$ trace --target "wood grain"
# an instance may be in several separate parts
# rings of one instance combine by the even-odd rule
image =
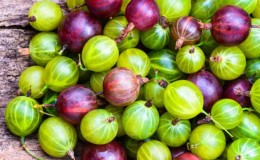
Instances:
[[[16,26],[20,27],[20,26],[24,27],[28,25],[28,18],[27,16],[29,9],[33,3],[37,1],[38,0],[0,0],[0,27],[5,27]],[[51,0],[53,1],[60,5],[65,11],[66,9],[66,0]]]
[[[21,146],[19,137],[15,136],[7,129],[4,118],[4,114],[5,108],[8,102],[17,95],[18,86],[17,85],[18,79],[22,71],[29,66],[34,65],[28,56],[21,56],[18,52],[18,48],[24,48],[28,47],[29,42],[33,35],[34,35],[38,32],[32,29],[33,28],[28,27],[27,14],[30,7],[36,0],[0,0],[0,68],[0,160],[32,160],[34,159],[25,152]],[[57,160],[58,158],[53,158],[44,153],[39,145],[37,137],[37,131],[31,135],[27,136],[25,141],[27,148],[37,155],[47,160]],[[75,150],[76,159],[80,159],[80,154],[83,144],[79,143]],[[52,0],[59,4],[63,9],[66,14],[66,5],[65,0]],[[71,158],[65,157],[60,159],[66,160]]]

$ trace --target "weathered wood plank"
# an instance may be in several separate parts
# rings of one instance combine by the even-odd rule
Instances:
[[[31,160],[35,158],[33,158],[25,152],[20,143],[20,138],[12,134],[7,128],[4,119],[4,114],[5,108],[9,100],[15,97],[17,92],[18,87],[17,86],[18,78],[23,70],[29,66],[33,64],[29,57],[20,56],[18,52],[18,48],[23,48],[28,47],[29,42],[32,37],[36,32],[35,30],[17,29],[28,25],[27,16],[28,11],[31,5],[35,2],[40,0],[0,0],[0,66],[0,159],[7,160]],[[33,151],[37,155],[47,160],[58,160],[57,158],[53,158],[44,153],[40,146],[38,142],[37,135],[37,131],[34,133],[26,137],[26,144],[29,150]],[[76,159],[80,159],[80,154],[83,144],[79,143],[75,150]],[[52,0],[60,5],[63,9],[67,9],[66,8],[65,0]],[[60,159],[71,159],[67,156]]]
[[[24,47],[28,47],[29,40],[30,40],[35,31],[16,29],[1,29],[0,32],[0,71],[1,69],[0,76],[0,107],[5,107],[8,101],[16,95],[17,89],[17,81],[20,74],[25,68],[32,64],[32,63],[29,58],[29,57],[19,55],[17,48]]]
[[[34,159],[26,153],[23,149],[20,144],[20,138],[12,134],[7,128],[4,119],[4,114],[5,108],[9,100],[16,96],[17,88],[18,90],[17,84],[18,78],[23,70],[27,67],[33,64],[29,57],[25,57],[20,55],[17,48],[23,47],[28,47],[28,43],[32,36],[36,33],[35,31],[19,29],[1,29],[0,32],[0,159],[7,160],[13,160],[11,159],[20,160],[29,160]],[[37,130],[35,133],[26,137],[26,144],[30,150],[34,151],[35,154],[48,160],[58,160],[49,156],[43,152],[39,145],[37,137]],[[82,144],[79,143],[78,148],[77,146],[75,153],[78,160]],[[69,159],[67,156],[61,159]]]
[[[34,159],[25,152],[20,143],[20,137],[13,135],[7,128],[5,123],[3,114],[4,112],[4,108],[0,108],[1,117],[0,120],[0,159],[6,160],[10,160],[16,157],[15,159],[22,160],[32,160]],[[70,159],[67,155],[63,158],[54,158],[49,156],[43,152],[39,144],[37,136],[38,130],[32,134],[25,137],[25,143],[28,149],[34,153],[36,155],[47,160],[68,160]],[[79,141],[74,151],[76,159],[80,159],[80,156],[82,148],[84,144],[82,144],[84,143]]]
[[[40,0],[0,0],[0,27],[19,26],[25,27],[28,23],[27,16],[30,6],[35,2]],[[59,4],[62,8],[66,8],[66,0],[51,0]]]
[[[8,141],[2,141],[0,138],[0,159],[3,160],[31,160],[35,159],[33,158],[27,154],[21,146],[19,137],[15,137],[14,139],[8,139]],[[70,160],[72,159],[68,156],[66,156],[62,158],[55,158],[48,156],[42,151],[38,142],[37,139],[34,139],[29,136],[25,140],[26,147],[36,155],[47,160]],[[82,143],[78,143],[78,145],[74,151],[75,152],[75,156],[77,160],[80,159],[80,155],[82,147]]]

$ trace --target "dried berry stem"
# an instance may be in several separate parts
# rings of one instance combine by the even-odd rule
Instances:
[[[122,30],[120,35],[114,39],[117,43],[120,43],[126,36],[127,38],[128,33],[132,31],[134,29],[135,25],[131,22],[129,23],[128,23],[126,27]]]
[[[162,27],[164,29],[168,28],[170,25],[170,24],[167,20],[165,16],[161,16],[159,20],[159,23]]]
[[[179,38],[176,42],[175,48],[176,50],[181,48],[181,45],[182,47],[184,40],[185,42],[185,37],[179,37]]]
[[[219,55],[215,55],[217,56],[212,56],[210,57],[210,61],[219,63],[220,62],[222,61],[222,57]]]
[[[26,56],[30,55],[30,51],[29,48],[20,48],[19,47],[18,52],[21,54],[19,55]]]
[[[98,97],[97,101],[97,105],[100,106],[107,105],[107,101],[106,101],[102,99],[99,99]],[[103,92],[102,91],[102,93],[103,93]]]
[[[149,108],[150,107],[154,104],[152,104],[152,99],[149,99],[145,104],[145,106]]]
[[[241,160],[241,155],[239,155],[235,157],[235,160]]]
[[[196,51],[195,50],[194,46],[191,46],[190,50],[189,48],[189,53],[192,54]]]
[[[206,124],[211,122],[211,117],[210,116],[206,116],[206,117],[197,121],[197,124]],[[210,115],[210,114],[209,113],[209,115]]]
[[[168,82],[164,80],[159,80],[158,83],[161,87],[166,88],[168,84]]]
[[[150,80],[148,78],[144,77],[144,78],[140,75],[138,75],[136,76],[138,80],[140,85],[142,85],[148,82]]]
[[[105,122],[110,123],[114,121],[115,119],[115,117],[110,117],[106,119]]]
[[[237,87],[235,89],[235,94],[241,96],[251,97],[250,96],[250,91],[245,91],[241,89],[243,88]]]
[[[175,125],[177,125],[180,120],[179,118],[174,118],[176,119],[172,120],[172,124]]]
[[[71,148],[68,152],[69,157],[73,160],[75,160],[74,152]]]
[[[212,24],[210,23],[204,23],[200,21],[198,21],[199,27],[199,28],[204,30],[208,30],[212,28]]]
[[[36,21],[36,17],[34,16],[32,16],[28,18],[28,21],[31,22],[35,22]]]

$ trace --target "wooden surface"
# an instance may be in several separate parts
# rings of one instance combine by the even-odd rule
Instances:
[[[18,52],[18,48],[28,47],[29,41],[33,35],[37,32],[28,26],[27,15],[28,11],[30,7],[36,0],[0,0],[0,67],[0,132],[0,160],[32,160],[33,158],[26,153],[22,148],[20,144],[20,138],[13,135],[8,130],[5,123],[4,116],[5,107],[9,100],[15,97],[17,92],[17,80],[21,73],[24,69],[32,64],[31,60],[27,57],[20,56]],[[27,147],[37,155],[46,159],[46,160],[50,160],[55,159],[50,157],[43,152],[40,147],[38,143],[37,136],[37,132],[25,138]],[[62,6],[63,9],[67,9],[66,8],[65,0],[53,0],[57,3]],[[81,148],[82,147],[78,146],[75,152],[77,159],[79,159],[79,156]],[[61,159],[69,159],[67,156]]]

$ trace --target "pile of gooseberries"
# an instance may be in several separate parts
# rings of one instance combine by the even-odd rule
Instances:
[[[37,159],[41,159],[26,147],[25,136],[37,131],[39,143],[43,151],[55,158],[69,157],[75,159],[74,148],[80,140],[84,146],[81,153],[76,153],[84,160],[94,159],[115,160],[135,159],[140,160],[192,160],[209,159],[248,160],[260,159],[260,23],[260,0],[244,0],[242,4],[234,0],[221,1],[215,0],[67,0],[67,13],[55,3],[50,1],[40,1],[33,4],[28,13],[28,20],[31,26],[39,32],[31,40],[28,48],[20,49],[21,56],[30,56],[34,64],[23,71],[18,79],[19,95],[8,102],[5,112],[5,119],[8,129],[17,136],[21,137],[21,143],[26,152]]]

